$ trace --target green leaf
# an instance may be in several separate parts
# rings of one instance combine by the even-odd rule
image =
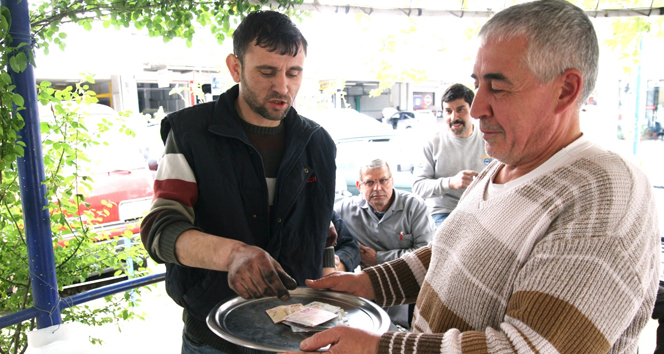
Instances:
[[[9,27],[9,24],[4,17],[0,17],[0,29],[1,29],[5,32],[7,32]]]
[[[20,107],[24,106],[24,99],[21,95],[17,94],[14,94],[13,97],[13,103]]]
[[[20,66],[18,59],[17,60],[16,56],[12,56],[11,58],[10,56],[9,63],[11,68],[14,72],[19,73],[23,71]]]
[[[8,73],[4,72],[0,73],[0,80],[6,84],[8,85],[12,83],[12,81],[11,77]]]
[[[19,156],[24,156],[24,148],[21,146],[17,144],[18,145],[14,145],[14,152]]]
[[[223,22],[222,24],[222,28],[224,32],[228,32],[229,28],[230,30],[230,25],[229,16],[224,16]]]
[[[111,23],[110,21],[106,20],[102,22],[102,24],[105,29],[108,29],[110,27]]]

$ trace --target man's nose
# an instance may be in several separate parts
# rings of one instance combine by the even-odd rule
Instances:
[[[284,95],[289,92],[288,91],[288,81],[285,73],[283,74],[279,74],[274,77],[273,82],[273,90],[282,95]]]
[[[478,119],[485,117],[493,116],[492,109],[487,98],[488,93],[485,93],[486,90],[481,87],[476,91],[475,97],[471,106],[470,113],[471,117]]]

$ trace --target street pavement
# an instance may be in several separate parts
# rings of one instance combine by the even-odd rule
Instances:
[[[182,326],[182,309],[167,295],[164,281],[150,287],[151,291],[144,288],[140,297],[141,301],[134,309],[135,313],[142,314],[146,320],[139,319],[121,322],[119,326],[110,324],[98,327],[90,328],[90,336],[101,339],[104,343],[96,346],[99,354],[136,353],[180,354]],[[152,266],[152,270],[156,272],[165,272],[164,265]],[[104,302],[103,298],[91,302],[91,306],[96,302]]]

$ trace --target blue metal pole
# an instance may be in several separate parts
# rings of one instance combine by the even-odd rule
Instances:
[[[126,266],[128,278],[131,279],[134,277],[134,265],[133,258],[131,257],[127,257],[126,262]],[[123,237],[124,239],[124,249],[127,250],[132,247],[131,240],[129,237]],[[134,290],[130,290],[130,296],[132,308],[133,307],[137,304],[135,302],[136,298],[136,294]]]
[[[71,307],[127,290],[159,282],[165,280],[165,273],[159,273],[133,279],[91,290],[62,299],[58,308],[63,309]],[[0,317],[0,329],[28,320],[37,316],[39,312],[33,307]]]
[[[61,308],[68,308],[86,302],[94,300],[121,292],[134,289],[138,287],[145,286],[165,280],[165,273],[160,273],[127,280],[119,283],[106,286],[91,290],[63,299],[60,305]]]
[[[28,64],[26,70],[20,74],[7,68],[16,87],[16,92],[24,98],[25,110],[20,111],[25,121],[25,127],[18,132],[26,146],[24,157],[17,159],[19,177],[30,271],[34,306],[39,312],[36,318],[38,329],[62,323],[61,318],[52,239],[49,212],[46,206],[46,188],[42,183],[45,179],[39,119],[38,115],[36,87],[32,65]],[[21,49],[30,58],[31,44],[31,35],[28,0],[2,0],[3,5],[7,7],[11,15],[10,35],[12,36],[12,46],[16,47],[21,43],[28,43]]]

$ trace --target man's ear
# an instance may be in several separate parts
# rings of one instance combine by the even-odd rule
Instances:
[[[241,75],[242,65],[237,57],[233,54],[229,54],[226,59],[226,63],[230,73],[236,83],[239,83],[241,80]]]
[[[561,84],[556,106],[555,113],[559,113],[567,109],[572,105],[576,105],[577,100],[580,98],[582,89],[584,85],[583,77],[580,71],[576,69],[567,69],[558,80],[561,80]]]
[[[359,191],[360,189],[361,183],[359,182],[361,181],[356,181],[356,186]]]

